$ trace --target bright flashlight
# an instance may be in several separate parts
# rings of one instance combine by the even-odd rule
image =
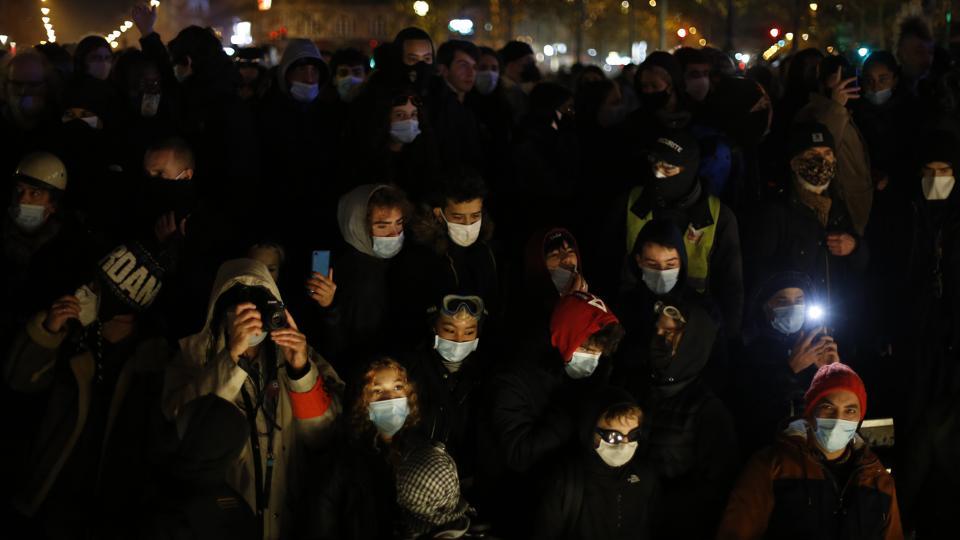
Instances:
[[[825,314],[823,307],[819,305],[813,305],[808,308],[807,312],[807,316],[809,320],[816,321],[822,320]]]

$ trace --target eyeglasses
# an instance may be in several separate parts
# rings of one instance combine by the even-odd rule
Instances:
[[[617,430],[608,430],[600,428],[596,428],[595,433],[601,437],[601,439],[609,444],[618,444],[639,441],[642,434],[642,428],[639,427],[632,430],[625,435]]]

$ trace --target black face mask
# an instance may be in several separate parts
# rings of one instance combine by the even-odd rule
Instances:
[[[520,74],[521,82],[527,83],[534,82],[539,82],[541,79],[541,74],[539,70],[534,62],[529,62],[523,69]]]
[[[670,93],[666,90],[649,93],[641,93],[640,97],[644,108],[650,111],[655,111],[664,108],[667,104],[670,98]]]
[[[153,177],[146,177],[144,181],[146,186],[146,202],[153,216],[158,216],[165,213],[173,211],[178,222],[192,213],[196,208],[198,204],[195,185],[193,180],[172,180]]]
[[[654,334],[651,339],[650,352],[650,368],[652,373],[655,378],[660,378],[664,372],[666,372],[675,358],[673,347],[664,336]]]

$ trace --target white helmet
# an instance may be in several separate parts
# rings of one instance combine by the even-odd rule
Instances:
[[[48,152],[34,152],[23,157],[20,161],[15,172],[15,176],[34,182],[38,182],[46,187],[58,190],[65,190],[67,183],[67,173],[64,163],[56,156]]]

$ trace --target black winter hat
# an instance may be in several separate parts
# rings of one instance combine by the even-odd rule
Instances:
[[[529,55],[533,55],[533,49],[529,44],[519,41],[509,41],[499,52],[501,61],[504,65]]]
[[[108,294],[120,304],[119,309],[124,312],[139,312],[149,307],[161,289],[164,271],[163,259],[155,256],[137,242],[118,246],[100,261],[98,275],[101,286],[107,290],[100,294]]]
[[[835,150],[835,142],[829,130],[824,125],[817,123],[801,123],[795,124],[791,127],[788,141],[789,157],[792,158],[801,153],[811,148],[822,147],[826,147]]]
[[[699,144],[694,136],[686,130],[662,130],[656,137],[648,149],[648,155],[651,161],[663,161],[683,168],[688,171],[696,172],[699,166],[700,149]]]
[[[672,85],[675,91],[679,91],[682,86],[682,78],[680,64],[674,56],[662,51],[656,51],[648,56],[643,63],[640,64],[635,81],[639,82],[639,74],[643,71],[652,67],[659,67],[665,70],[670,76],[672,81]]]

